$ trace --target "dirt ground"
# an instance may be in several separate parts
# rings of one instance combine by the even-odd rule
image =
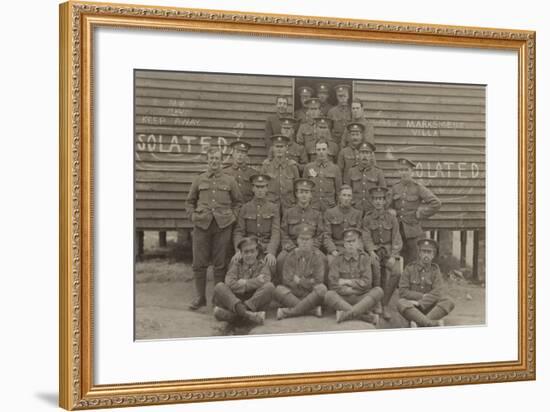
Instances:
[[[278,321],[275,317],[276,307],[274,302],[268,311],[264,325],[253,327],[247,324],[232,325],[225,322],[219,322],[213,317],[211,303],[195,312],[186,308],[193,296],[193,283],[190,262],[176,262],[167,258],[146,260],[136,264],[135,306],[135,336],[137,340],[166,339],[194,337],[222,336],[252,334],[280,334],[298,332],[310,332],[373,329],[372,325],[359,321],[352,321],[336,324],[334,312],[325,311],[322,318],[308,316]],[[453,277],[446,281],[446,292],[456,302],[455,310],[444,320],[447,326],[481,325],[485,323],[485,287],[471,283],[465,279]],[[406,321],[396,312],[397,291],[389,304],[393,314],[391,322],[381,321],[378,329],[403,328],[408,326]],[[212,274],[209,270],[209,280],[207,288],[207,296],[212,297]]]

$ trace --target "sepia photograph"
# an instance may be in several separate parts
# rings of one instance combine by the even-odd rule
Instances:
[[[143,340],[410,328],[465,327],[485,324],[485,213],[486,85],[469,84],[168,71],[136,69],[134,73],[134,214],[135,218],[134,339]]]

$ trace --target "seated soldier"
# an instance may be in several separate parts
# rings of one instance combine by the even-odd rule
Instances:
[[[384,293],[382,313],[385,320],[391,320],[391,315],[388,305],[393,294],[398,285],[401,274],[401,265],[399,253],[402,246],[402,240],[399,231],[399,225],[396,217],[386,209],[386,200],[388,188],[378,186],[368,189],[374,209],[366,214],[363,220],[363,237],[365,248],[372,258],[377,261],[380,271],[375,273],[374,285],[383,287]],[[377,279],[377,273],[381,274]]]
[[[326,250],[329,265],[336,256],[343,252],[344,248],[344,241],[343,236],[344,230],[350,227],[354,227],[360,229],[362,224],[361,219],[362,213],[351,206],[352,198],[352,189],[349,185],[344,185],[340,188],[338,205],[328,210],[324,214],[324,223],[326,234],[324,242],[324,246]]]
[[[214,302],[218,305],[214,307],[214,316],[221,321],[233,321],[240,318],[256,324],[263,324],[266,312],[261,310],[271,302],[274,286],[271,282],[270,270],[258,256],[258,243],[256,237],[245,237],[239,242],[238,247],[240,251],[241,259],[233,261],[224,281],[217,284],[214,289]]]
[[[399,313],[410,322],[411,327],[423,327],[444,326],[443,318],[454,309],[454,302],[442,294],[443,279],[438,265],[432,262],[438,253],[438,245],[436,241],[431,239],[421,239],[417,242],[419,258],[414,262],[407,265],[404,271],[399,284],[399,291],[400,299],[398,303]]]
[[[271,270],[272,275],[275,274],[276,255],[280,244],[280,210],[278,205],[267,200],[267,189],[270,179],[269,175],[261,174],[251,175],[252,188],[254,195],[253,199],[241,207],[235,228],[233,232],[233,241],[236,252],[232,260],[239,260],[241,256],[238,245],[243,238],[253,236],[257,238],[260,248],[260,256]]]
[[[288,254],[284,264],[283,271],[282,284],[276,287],[274,297],[283,307],[278,309],[276,319],[280,320],[285,318],[313,314],[318,317],[322,317],[322,310],[320,306],[323,302],[327,289],[323,282],[324,274],[324,256],[318,249],[313,246],[313,237],[315,233],[315,228],[304,223],[296,228],[298,246]]]
[[[361,249],[361,231],[355,228],[349,228],[344,231],[344,251],[333,260],[329,268],[329,289],[325,297],[325,304],[336,310],[336,319],[338,323],[355,319],[378,325],[379,316],[370,312],[383,297],[383,290],[378,286],[373,286],[373,280],[370,257]]]
[[[297,247],[298,226],[305,223],[313,227],[314,233],[313,246],[318,249],[320,248],[324,239],[324,226],[321,212],[311,206],[312,196],[312,191],[316,184],[309,179],[300,178],[294,180],[294,185],[297,201],[297,205],[283,211],[283,216],[281,224],[281,247],[282,249],[277,258],[276,269],[277,276],[274,283],[279,284],[282,277],[284,262],[290,252]]]

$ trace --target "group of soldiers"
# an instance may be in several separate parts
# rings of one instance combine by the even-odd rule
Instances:
[[[212,262],[215,286],[212,300],[216,319],[226,321],[245,320],[259,325],[265,321],[265,310],[274,299],[278,305],[276,319],[308,315],[323,317],[323,306],[335,309],[337,323],[354,319],[377,325],[381,316],[388,321],[393,317],[388,305],[395,291],[399,289],[398,312],[414,326],[439,326],[455,306],[443,293],[441,272],[434,260],[439,253],[436,240],[425,238],[421,223],[439,210],[441,202],[431,191],[413,178],[414,162],[405,158],[395,160],[400,180],[390,188],[375,160],[374,126],[365,117],[362,101],[354,100],[349,104],[349,85],[339,85],[334,88],[338,104],[332,108],[327,104],[329,85],[320,83],[315,98],[311,87],[299,88],[302,107],[291,116],[287,113],[288,101],[283,95],[276,98],[276,114],[266,120],[266,146],[268,154],[259,171],[248,165],[249,143],[239,140],[232,142],[232,164],[222,166],[222,148],[213,145],[207,149],[207,170],[193,181],[188,198],[193,226],[193,269],[196,295],[189,307],[194,310],[206,305],[206,271]]]

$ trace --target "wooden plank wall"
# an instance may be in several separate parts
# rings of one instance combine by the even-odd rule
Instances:
[[[354,81],[354,96],[365,102],[367,117],[374,120],[377,150],[376,156],[378,165],[383,168],[390,186],[397,181],[395,158],[407,157],[416,162],[415,177],[439,196],[443,204],[441,210],[423,225],[427,229],[443,228],[450,229],[472,229],[485,227],[485,86],[370,81]]]
[[[275,98],[279,95],[289,96],[290,111],[293,103],[293,79],[269,76],[250,76],[152,71],[135,71],[135,154],[136,158],[135,181],[136,203],[136,230],[173,230],[191,226],[186,212],[182,209],[193,178],[206,169],[204,150],[207,144],[216,142],[224,148],[225,160],[228,161],[230,150],[228,144],[237,139],[244,139],[252,145],[249,155],[250,164],[259,166],[266,156],[264,141],[264,122],[267,116],[275,111]]]

